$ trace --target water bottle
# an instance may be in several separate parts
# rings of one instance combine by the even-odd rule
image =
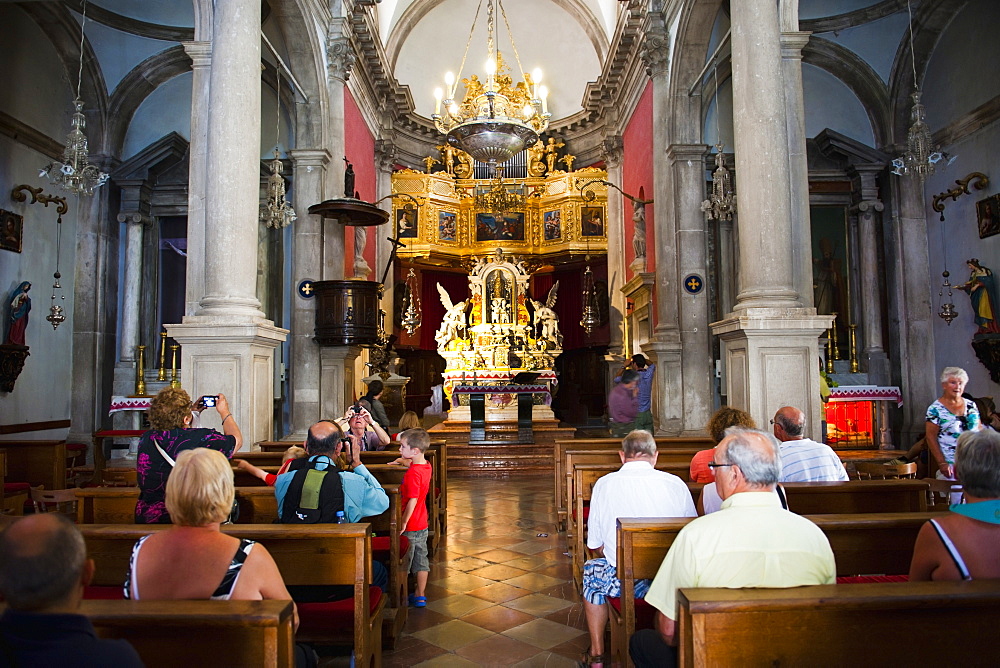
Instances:
[[[336,516],[336,524],[346,524],[347,520],[344,511],[337,511]]]

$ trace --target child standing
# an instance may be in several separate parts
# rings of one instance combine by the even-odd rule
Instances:
[[[429,567],[427,546],[428,526],[428,515],[426,499],[429,489],[431,477],[431,466],[426,460],[424,454],[430,443],[429,435],[423,428],[414,428],[400,434],[400,455],[410,462],[400,487],[400,496],[404,505],[402,520],[403,530],[402,534],[408,538],[410,559],[409,572],[415,574],[416,584],[414,591],[409,597],[409,604],[415,607],[426,607],[425,591],[428,579]]]

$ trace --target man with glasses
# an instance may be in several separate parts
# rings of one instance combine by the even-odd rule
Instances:
[[[781,482],[848,481],[848,475],[840,459],[830,446],[804,437],[805,414],[795,407],[787,406],[779,409],[771,421],[774,435],[781,443],[779,450],[781,459],[782,469]]]
[[[716,449],[710,466],[714,471],[719,492],[723,500],[721,511],[695,519],[681,530],[664,560],[644,599],[656,609],[654,628],[637,631],[630,640],[630,655],[637,666],[675,666],[677,661],[676,630],[678,589],[698,587],[747,588],[780,588],[835,583],[836,572],[833,552],[825,535],[817,526],[805,518],[783,509],[774,489],[781,475],[782,467],[776,438],[762,431],[731,427]]]

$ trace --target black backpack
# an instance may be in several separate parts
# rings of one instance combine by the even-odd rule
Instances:
[[[318,455],[311,457],[294,460],[288,469],[295,474],[289,485],[282,503],[281,523],[298,524],[335,523],[337,511],[344,511],[344,497],[342,484],[336,464],[331,458],[324,455]],[[325,464],[324,468],[316,467]]]

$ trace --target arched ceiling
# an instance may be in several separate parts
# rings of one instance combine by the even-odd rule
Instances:
[[[544,74],[544,83],[549,89],[549,110],[557,120],[581,111],[586,84],[598,80],[621,4],[616,0],[503,0],[503,4],[524,72],[540,67]],[[410,87],[417,114],[429,118],[433,111],[435,87],[442,87],[445,71],[458,72],[479,1],[474,0],[384,0],[378,5],[379,29],[389,62],[398,81]],[[483,0],[462,75],[478,74],[482,78],[486,54],[486,0]],[[496,20],[497,44],[516,81],[520,79],[506,26],[498,6]]]

